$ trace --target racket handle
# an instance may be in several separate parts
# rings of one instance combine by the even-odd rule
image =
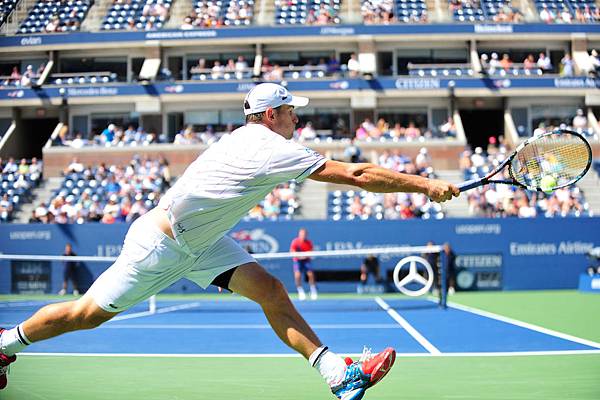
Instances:
[[[457,185],[457,186],[461,192],[480,186],[481,186],[482,182],[482,180],[478,178],[474,179],[463,182]]]

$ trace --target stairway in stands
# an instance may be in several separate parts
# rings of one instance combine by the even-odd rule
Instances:
[[[51,178],[45,178],[38,188],[33,190],[32,195],[33,200],[29,204],[24,204],[18,212],[14,216],[14,223],[28,223],[33,211],[38,207],[40,203],[47,202],[51,197],[53,192],[61,186],[63,179],[62,177],[55,177]]]
[[[442,204],[445,213],[445,217],[456,218],[469,217],[467,196],[463,194],[460,196]],[[436,174],[439,179],[455,184],[462,182],[464,179],[463,173],[459,170],[436,170]]]

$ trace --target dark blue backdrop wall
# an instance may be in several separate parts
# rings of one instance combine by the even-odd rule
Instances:
[[[348,249],[402,245],[423,245],[430,240],[438,244],[448,242],[457,254],[458,286],[467,289],[503,289],[508,290],[564,288],[577,288],[579,274],[584,271],[587,263],[585,255],[589,249],[600,245],[600,218],[579,219],[451,219],[436,221],[373,221],[351,222],[309,221],[241,223],[230,234],[244,245],[250,246],[255,253],[287,251],[300,226],[307,228],[317,250]],[[11,254],[61,255],[66,242],[70,242],[78,255],[117,256],[128,226],[95,224],[77,225],[0,225],[0,253]],[[62,263],[51,263],[44,266],[34,263],[16,264],[0,260],[0,293],[33,290],[53,292],[58,290],[62,281]],[[284,281],[289,290],[294,290],[290,260],[263,263],[270,271]],[[360,259],[348,258],[343,261],[315,261],[316,269],[359,269]],[[89,282],[97,276],[107,267],[108,263],[85,263],[83,279]],[[183,281],[171,287],[169,292],[197,291],[193,284]],[[46,284],[34,280],[25,282],[27,274],[47,275]],[[400,257],[391,257],[384,260],[386,267],[393,267]],[[335,285],[323,285],[334,290]]]

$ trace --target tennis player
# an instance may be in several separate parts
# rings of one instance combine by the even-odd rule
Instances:
[[[328,160],[317,153],[290,140],[298,120],[293,108],[308,105],[308,98],[293,95],[281,85],[266,83],[255,86],[246,96],[243,107],[247,123],[211,146],[191,164],[173,187],[166,192],[157,207],[135,221],[127,233],[121,253],[115,263],[102,274],[83,297],[75,301],[52,304],[42,308],[27,320],[10,330],[0,330],[0,384],[3,389],[7,383],[6,374],[9,364],[15,361],[16,354],[32,343],[51,338],[67,332],[94,328],[182,278],[186,278],[205,288],[211,284],[235,292],[260,304],[273,329],[283,342],[304,356],[321,375],[338,398],[346,400],[360,400],[367,389],[383,378],[392,366],[396,353],[391,347],[373,356],[367,352],[359,361],[348,363],[325,346],[293,306],[283,284],[267,272],[227,234],[250,209],[258,203],[278,184],[294,179],[301,181],[309,177],[318,181],[349,184],[374,192],[422,192],[438,203],[459,195],[458,189],[449,183],[391,171],[369,163],[351,164]]]

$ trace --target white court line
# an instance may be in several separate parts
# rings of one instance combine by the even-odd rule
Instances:
[[[286,354],[156,354],[134,353],[51,353],[29,352],[19,353],[19,357],[24,356],[42,356],[65,357],[110,357],[121,358],[125,357],[140,358],[299,358],[303,356],[294,353]],[[502,352],[442,353],[438,354],[426,353],[397,353],[396,357],[500,357],[523,356],[557,356],[595,354],[600,355],[600,350],[570,350],[566,351],[534,351]],[[347,356],[356,358],[360,357],[363,353],[354,353],[342,354],[341,352],[340,356]]]
[[[447,302],[448,306],[457,309],[475,314],[504,322],[549,335],[573,342],[600,349],[600,343],[581,338],[549,329],[539,326],[490,312],[452,302]]]
[[[150,311],[146,311],[122,315],[119,315],[111,319],[111,321],[117,321],[130,319],[143,317],[152,315],[166,313],[186,309],[194,308],[201,305],[200,301],[191,303],[173,306],[161,308],[157,309],[154,313]]]
[[[97,329],[272,329],[271,325],[267,324],[111,324],[110,322],[101,326]],[[397,324],[312,324],[311,327],[315,329],[402,329],[402,327]]]
[[[422,346],[430,353],[433,355],[439,355],[442,353],[413,327],[381,298],[379,297],[375,297],[375,300],[380,307],[385,311],[397,322]]]

